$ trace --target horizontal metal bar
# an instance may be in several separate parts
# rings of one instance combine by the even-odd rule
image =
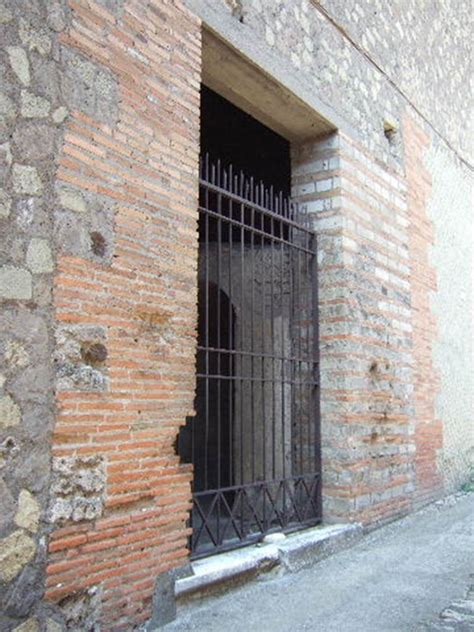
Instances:
[[[308,364],[318,365],[320,361],[312,359],[299,357],[285,356],[281,356],[275,355],[241,350],[225,349],[210,347],[197,346],[197,351],[217,353],[227,353],[233,355],[241,355],[266,359],[271,359],[281,361],[301,362]]]
[[[314,236],[314,228],[304,226],[297,222],[279,214],[247,199],[207,181],[201,178],[200,181],[200,186],[204,188],[212,191],[234,202],[248,207],[278,221],[283,222],[285,225],[290,226]]]
[[[207,495],[222,494],[228,492],[232,492],[266,486],[275,485],[279,485],[287,483],[298,483],[310,481],[312,482],[321,480],[321,476],[319,472],[311,472],[311,473],[287,477],[284,479],[272,479],[260,480],[250,483],[244,483],[239,485],[216,489],[202,491],[193,493],[194,498]]]
[[[284,244],[295,250],[298,250],[312,256],[316,256],[316,251],[310,250],[292,242],[275,236],[261,230],[225,216],[219,213],[200,206],[199,211],[204,214],[206,214],[219,219],[235,226],[266,238],[275,242]]]
[[[289,384],[303,386],[318,386],[320,383],[313,381],[306,381],[282,379],[263,378],[259,377],[235,376],[224,376],[219,374],[215,375],[207,374],[199,374],[199,373],[195,376],[202,379],[211,379],[231,381],[246,381],[264,383],[285,384]]]

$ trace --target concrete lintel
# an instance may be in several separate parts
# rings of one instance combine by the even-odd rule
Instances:
[[[228,584],[254,577],[277,567],[284,572],[294,572],[311,565],[326,557],[354,544],[363,534],[363,527],[358,524],[336,524],[328,526],[320,526],[289,535],[280,541],[267,544],[262,543],[192,562],[192,575],[176,580],[175,593],[177,600],[194,594],[211,592],[217,588],[224,588]]]
[[[224,7],[212,0],[184,0],[187,7],[203,21],[203,82],[242,109],[293,142],[311,140],[338,128],[352,137],[357,137],[357,132],[334,108],[320,99],[309,76],[302,70],[297,70],[288,59],[267,45],[253,30],[230,14]]]

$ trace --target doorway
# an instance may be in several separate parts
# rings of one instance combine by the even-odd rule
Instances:
[[[203,85],[201,108],[201,149],[199,219],[197,388],[195,403],[196,417],[190,418],[180,434],[179,447],[181,458],[194,464],[191,556],[197,557],[254,542],[266,533],[316,524],[321,519],[319,441],[316,238],[306,220],[304,209],[295,207],[290,201],[290,142]]]

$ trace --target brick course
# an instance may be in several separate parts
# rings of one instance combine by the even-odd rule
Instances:
[[[71,109],[57,172],[58,186],[70,187],[76,198],[84,200],[85,213],[58,208],[55,221],[63,223],[62,213],[75,216],[68,227],[85,238],[83,253],[72,240],[72,253],[60,242],[54,295],[57,323],[78,327],[78,345],[82,344],[80,326],[100,326],[105,331],[107,386],[99,392],[80,386],[57,392],[58,411],[52,450],[55,457],[101,455],[105,462],[106,480],[102,519],[58,528],[50,536],[46,597],[53,602],[96,585],[101,587],[103,629],[126,629],[150,618],[155,578],[161,573],[182,564],[187,558],[187,520],[190,503],[191,467],[180,463],[173,446],[180,424],[192,413],[194,382],[194,333],[196,322],[196,268],[197,172],[199,116],[199,22],[178,3],[151,2],[145,9],[141,2],[127,2],[120,22],[99,3],[71,1],[72,27],[60,37],[64,57],[73,65],[75,84],[67,87]],[[103,246],[111,252],[104,262],[92,252],[87,240],[98,207],[113,208]],[[83,79],[86,86],[97,93],[84,104],[84,92],[76,84]],[[104,98],[110,100],[111,112],[103,112]],[[102,92],[101,77],[108,81],[106,96]]]

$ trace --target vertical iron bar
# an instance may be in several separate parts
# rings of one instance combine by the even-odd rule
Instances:
[[[217,195],[217,211],[218,215],[217,220],[217,268],[216,273],[217,281],[216,296],[217,326],[217,353],[217,377],[213,379],[217,380],[217,437],[213,439],[217,441],[217,489],[221,490],[221,460],[222,456],[221,447],[221,425],[222,421],[221,416],[222,412],[221,389],[221,365],[222,348],[221,333],[221,276],[220,272],[222,256],[222,250],[221,246],[222,236],[222,195],[219,191]],[[220,529],[221,497],[218,493],[216,504],[216,539],[220,544]],[[217,162],[217,185],[221,188],[221,163],[219,159]]]
[[[240,351],[244,352],[245,312],[245,302],[244,298],[245,276],[244,258],[245,252],[245,205],[241,202],[241,259],[240,263],[241,271],[241,287],[240,292],[241,314],[240,339]],[[240,418],[239,422],[240,430],[240,483],[242,487],[245,481],[244,472],[244,392],[244,355],[240,352]],[[241,495],[241,509],[240,514],[241,532],[244,536],[244,493],[242,490]],[[241,171],[240,176],[240,185],[239,189],[240,197],[243,198],[243,175]]]
[[[229,252],[228,257],[229,265],[228,269],[229,307],[228,314],[229,332],[228,346],[229,350],[234,350],[235,343],[234,339],[233,322],[233,306],[232,283],[233,240],[233,226],[231,222],[228,227],[229,235]],[[235,390],[234,385],[234,379],[229,379],[229,418],[228,422],[229,434],[229,485],[235,484],[233,473],[233,419],[234,407],[233,394]],[[229,372],[230,376],[235,377],[235,356],[229,353]],[[229,187],[231,194],[233,191],[233,168],[231,163],[229,166]],[[229,197],[229,218],[233,220],[233,198]]]

